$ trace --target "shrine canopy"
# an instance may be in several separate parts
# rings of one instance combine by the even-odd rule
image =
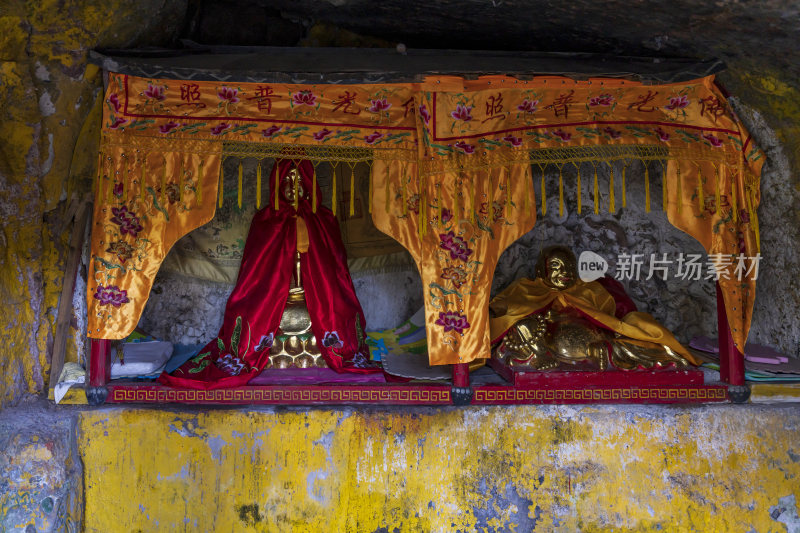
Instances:
[[[564,210],[563,168],[577,168],[578,187],[568,193],[576,197],[578,211],[600,211],[600,186],[607,190],[609,212],[626,207],[630,179],[644,184],[646,209],[659,204],[673,225],[698,239],[717,266],[732,337],[741,352],[750,326],[757,270],[749,259],[758,253],[759,176],[764,157],[738,120],[712,75],[664,82],[636,78],[539,75],[484,75],[475,79],[454,75],[387,76],[378,83],[344,83],[328,69],[313,82],[280,72],[218,76],[167,62],[148,73],[131,61],[108,73],[95,197],[88,299],[90,338],[124,339],[137,325],[159,266],[173,244],[182,236],[210,220],[220,202],[223,158],[288,158],[353,165],[370,164],[369,209],[376,226],[408,248],[422,276],[430,362],[436,364],[462,363],[489,356],[488,300],[495,264],[504,249],[534,226],[537,211],[546,212],[543,184],[533,173],[559,171],[559,209]],[[240,202],[244,193],[259,206],[275,199],[276,186],[266,183],[259,163],[255,191],[242,191],[241,164],[238,178]],[[580,180],[590,180],[594,194],[582,199]],[[600,185],[597,171],[608,166],[610,178]],[[651,184],[659,179],[661,198],[651,198]],[[350,182],[349,215],[354,211],[354,186]],[[745,257],[746,275],[735,271]],[[191,56],[192,65],[202,64],[202,57]],[[532,64],[529,73],[542,72]]]

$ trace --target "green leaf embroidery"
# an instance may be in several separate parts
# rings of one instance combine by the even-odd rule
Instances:
[[[194,368],[189,370],[189,373],[195,374],[200,372],[204,370],[211,362],[209,359],[205,359],[200,365]]]
[[[226,351],[226,347],[222,339],[218,338],[217,339],[217,345],[220,352],[224,352]]]
[[[230,345],[231,349],[231,353],[238,356],[239,354],[239,344],[241,335],[242,325],[242,316],[237,316],[235,323],[234,331],[231,336],[231,341]]]

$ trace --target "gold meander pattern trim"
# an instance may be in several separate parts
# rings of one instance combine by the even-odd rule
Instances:
[[[476,389],[474,399],[474,403],[523,402],[541,402],[604,401],[622,400],[631,401],[648,401],[681,400],[698,401],[709,400],[718,401],[727,399],[727,394],[725,388],[690,388],[668,389],[634,389],[621,388],[617,389],[558,389],[552,390],[534,389],[530,390],[520,389],[487,390]]]
[[[309,402],[386,402],[409,403],[425,402],[430,403],[451,403],[450,389],[434,390],[389,390],[325,389],[319,390],[241,389],[196,390],[112,389],[112,402],[193,402],[197,403],[208,402],[241,402],[264,403]]]

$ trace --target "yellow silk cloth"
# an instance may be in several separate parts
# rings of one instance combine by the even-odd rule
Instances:
[[[554,289],[546,285],[540,277],[534,280],[523,278],[513,283],[493,299],[490,306],[499,316],[489,319],[491,340],[497,340],[509,329],[520,320],[534,312],[550,306],[556,311],[572,308],[576,309],[607,328],[627,338],[664,345],[696,365],[700,363],[677,340],[671,332],[662,326],[649,314],[642,312],[630,312],[621,319],[615,318],[615,300],[598,282],[584,282],[579,280],[572,286],[563,290]]]

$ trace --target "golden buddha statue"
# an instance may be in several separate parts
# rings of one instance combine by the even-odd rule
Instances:
[[[511,285],[490,302],[490,330],[493,341],[500,341],[493,354],[510,366],[543,370],[581,364],[589,369],[606,370],[610,364],[619,369],[651,368],[668,366],[683,367],[696,361],[672,334],[646,313],[632,311],[618,317],[616,300],[599,281],[584,282],[578,278],[576,260],[571,250],[561,245],[543,249],[536,266],[536,280],[521,279]]]
[[[293,263],[292,282],[284,311],[273,343],[271,347],[268,368],[306,368],[315,367],[326,368],[327,364],[321,354],[317,344],[317,340],[311,330],[312,323],[306,302],[301,276],[301,254],[308,250],[307,232],[298,229],[297,246]],[[294,167],[283,180],[281,192],[286,200],[295,205],[304,193],[298,170]],[[296,218],[298,226],[304,226],[303,218]]]

